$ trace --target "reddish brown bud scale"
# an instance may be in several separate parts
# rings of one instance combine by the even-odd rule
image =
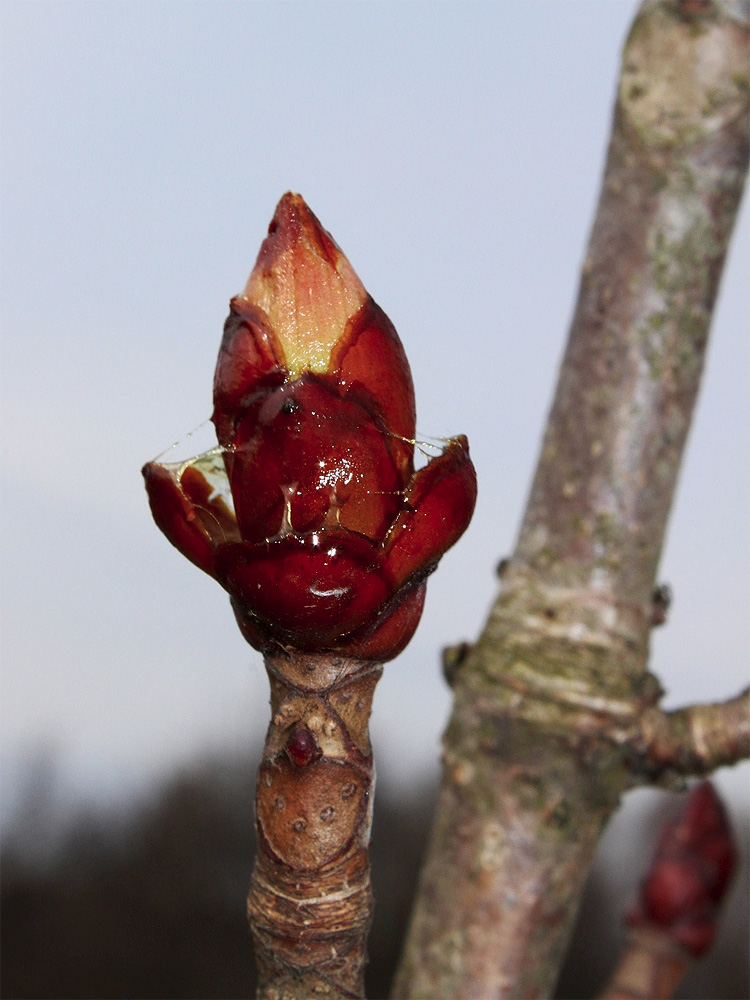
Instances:
[[[149,464],[143,469],[154,519],[172,543],[227,590],[245,639],[262,651],[336,652],[384,661],[398,654],[413,634],[423,609],[425,578],[468,526],[476,499],[476,479],[465,437],[450,441],[444,453],[418,472],[414,472],[415,397],[408,363],[395,328],[367,293],[344,255],[298,195],[282,197],[244,292],[232,301],[215,373],[213,421],[217,430],[221,468],[214,453],[177,465]]]

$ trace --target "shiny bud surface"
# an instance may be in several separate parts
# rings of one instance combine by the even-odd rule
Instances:
[[[292,763],[300,767],[306,766],[322,755],[310,730],[304,724],[299,724],[293,729],[288,738],[285,747],[286,754]]]
[[[414,393],[408,362],[394,327],[367,293],[344,255],[299,195],[286,194],[279,203],[245,290],[231,302],[214,378],[214,421],[219,447],[185,463],[148,463],[143,471],[154,519],[171,542],[229,592],[240,629],[251,644],[264,651],[338,652],[367,659],[389,660],[404,648],[416,628],[423,608],[426,577],[468,526],[476,498],[476,478],[465,437],[454,438],[423,469],[414,469],[415,425]]]

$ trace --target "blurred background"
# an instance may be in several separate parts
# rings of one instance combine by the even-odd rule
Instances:
[[[2,282],[2,528],[0,785],[3,838],[3,996],[244,996],[251,987],[243,902],[250,870],[253,768],[268,720],[267,684],[260,657],[241,640],[223,591],[172,549],[151,522],[139,469],[210,416],[212,375],[228,301],[244,284],[278,199],[287,188],[301,192],[394,323],[411,359],[422,435],[468,434],[481,492],[472,527],[430,581],[426,611],[416,637],[378,685],[372,728],[379,776],[376,878],[391,878],[405,914],[438,769],[439,740],[451,703],[438,666],[442,646],[477,635],[496,590],[495,564],[514,544],[570,320],[607,143],[620,50],[636,7],[632,0],[311,3],[6,2],[0,7]],[[747,683],[750,658],[750,353],[747,269],[750,217],[745,203],[724,278],[706,374],[661,567],[676,595],[667,626],[655,632],[651,666],[667,689],[666,706],[729,697]],[[578,934],[605,964],[608,953],[596,934],[616,936],[620,909],[649,859],[651,830],[670,797],[641,791],[629,797],[607,833],[590,887],[594,928]],[[706,984],[686,984],[684,996],[747,996],[747,862]],[[747,840],[750,768],[745,764],[716,776],[739,836]],[[380,906],[378,919],[397,936],[396,902]],[[216,972],[233,968],[221,987],[196,970],[196,961]],[[68,968],[91,973],[87,984],[66,978]],[[731,966],[735,985],[714,986]],[[152,955],[138,971],[133,955]]]

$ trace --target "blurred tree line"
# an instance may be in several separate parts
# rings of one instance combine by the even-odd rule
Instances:
[[[253,954],[245,916],[245,900],[253,859],[253,798],[256,764],[227,757],[198,762],[174,775],[140,803],[117,809],[79,809],[72,814],[52,808],[49,781],[39,781],[4,832],[1,862],[0,916],[2,920],[0,990],[5,1000],[19,998],[245,998],[254,996]],[[379,784],[373,831],[373,875],[376,898],[375,919],[369,943],[367,997],[387,998],[426,842],[437,787],[426,787],[404,799]],[[557,990],[558,998],[594,997],[608,975],[617,951],[623,900],[615,900],[601,864],[592,871],[570,953]],[[747,998],[750,994],[748,970],[748,891],[737,886],[724,917],[725,933],[711,954],[683,981],[678,997]],[[657,808],[647,823],[654,835],[664,815]],[[739,843],[744,857],[740,878],[747,882],[747,843]],[[653,839],[643,844],[644,868],[650,855]]]

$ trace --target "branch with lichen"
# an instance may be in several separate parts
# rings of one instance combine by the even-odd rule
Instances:
[[[517,547],[503,569],[501,590],[477,644],[451,652],[446,665],[456,700],[444,741],[443,779],[431,841],[393,995],[400,998],[548,997],[554,986],[599,837],[625,790],[675,773],[701,773],[748,755],[747,723],[741,698],[722,706],[697,706],[666,714],[657,709],[661,686],[647,669],[650,630],[664,615],[654,604],[656,572],[704,363],[710,320],[747,170],[750,127],[750,33],[745,6],[706,0],[649,0],[641,5],[625,47],[609,153],[569,339]]]

